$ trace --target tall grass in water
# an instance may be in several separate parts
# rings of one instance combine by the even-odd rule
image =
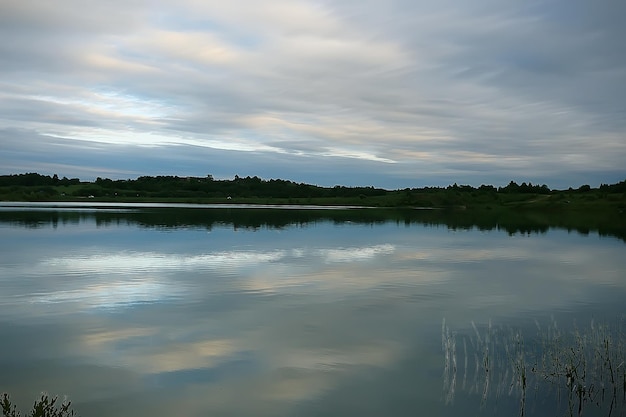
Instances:
[[[447,404],[453,402],[457,388],[457,377],[463,380],[461,389],[481,396],[481,407],[485,406],[489,399],[497,399],[503,396],[514,397],[519,400],[519,416],[525,416],[528,410],[529,398],[536,400],[550,398],[555,402],[554,407],[569,416],[582,416],[585,409],[592,407],[609,417],[626,415],[626,338],[624,317],[614,325],[600,324],[593,322],[583,328],[574,327],[571,331],[562,331],[554,320],[544,326],[536,321],[536,333],[533,337],[525,339],[520,329],[489,324],[481,327],[472,322],[473,334],[462,334],[449,330],[444,318],[442,325],[442,348],[444,355],[444,395]],[[458,353],[456,347],[462,340],[463,351]],[[464,363],[463,369],[457,368],[457,363]],[[468,362],[474,362],[474,367],[469,366]]]

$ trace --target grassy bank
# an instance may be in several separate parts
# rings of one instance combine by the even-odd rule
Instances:
[[[516,210],[554,212],[590,211],[605,212],[626,212],[626,193],[608,194],[590,192],[586,194],[563,191],[555,191],[548,195],[540,194],[456,193],[445,190],[429,191],[389,191],[382,195],[368,196],[362,195],[352,196],[299,197],[247,196],[230,195],[222,196],[211,196],[201,193],[181,193],[171,196],[160,193],[135,190],[124,192],[101,192],[92,194],[89,185],[50,187],[42,192],[41,187],[0,187],[0,201],[10,201],[109,202],[127,203],[132,202],[193,203],[202,204],[252,204],[301,205],[342,205],[376,207],[409,207],[446,208],[495,211],[500,210]]]

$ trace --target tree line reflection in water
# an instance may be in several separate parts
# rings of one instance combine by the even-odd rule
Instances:
[[[294,208],[204,208],[200,206],[196,208],[132,208],[68,209],[62,208],[41,210],[7,207],[0,210],[0,222],[32,228],[55,227],[59,224],[70,224],[93,220],[99,228],[115,224],[135,224],[141,227],[156,228],[205,228],[209,230],[217,226],[231,226],[236,229],[245,229],[303,227],[308,224],[320,222],[371,224],[380,224],[390,222],[407,225],[415,224],[449,228],[453,230],[476,229],[485,231],[500,230],[510,234],[538,234],[545,233],[552,228],[561,229],[586,235],[591,233],[618,238],[626,242],[626,218],[620,213],[606,213],[602,215],[576,212],[496,211],[393,209],[367,208],[300,209]]]

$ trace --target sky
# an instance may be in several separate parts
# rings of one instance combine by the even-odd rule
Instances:
[[[278,178],[318,185],[376,186],[391,189],[455,184],[506,186],[511,180],[561,188],[626,180],[626,3],[622,0],[334,0],[163,0],[157,1],[135,0],[0,0],[0,175],[33,172],[92,180],[97,177],[123,179],[146,175],[211,176],[217,179],[251,176]]]

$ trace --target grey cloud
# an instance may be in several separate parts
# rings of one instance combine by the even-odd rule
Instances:
[[[626,55],[622,41],[626,34],[617,16],[624,13],[624,5],[606,0],[590,5],[560,1],[503,3],[486,0],[468,4],[450,0],[445,2],[357,2],[295,3],[276,0],[260,8],[241,0],[230,5],[187,2],[150,7],[137,1],[121,8],[117,2],[94,2],[88,14],[84,6],[68,1],[41,9],[33,2],[6,5],[0,22],[2,65],[0,118],[5,127],[75,138],[97,134],[102,142],[128,142],[124,153],[137,158],[133,172],[155,169],[152,164],[170,154],[172,167],[186,167],[188,146],[179,147],[168,153],[137,148],[133,138],[158,133],[173,144],[183,140],[218,148],[220,142],[264,151],[257,160],[272,160],[280,178],[304,177],[290,161],[297,155],[311,165],[306,182],[322,181],[319,172],[345,173],[345,166],[365,172],[374,166],[383,183],[401,186],[412,180],[420,166],[431,172],[449,172],[462,178],[473,174],[472,165],[493,174],[493,181],[521,170],[547,173],[544,182],[563,181],[571,172],[624,172],[621,163],[626,156],[623,133],[626,128]],[[96,166],[117,171],[121,163],[104,155]],[[19,162],[10,164],[20,171],[30,166],[26,147]],[[200,146],[200,155],[232,152]],[[255,160],[248,154],[234,154],[232,160]],[[393,160],[399,164],[376,163],[362,158]],[[507,174],[502,161],[518,161]],[[44,162],[33,141],[32,157]],[[268,167],[251,162],[250,168],[262,171]],[[113,146],[106,155],[117,155],[120,148]],[[442,178],[423,173],[435,183]],[[53,152],[48,157],[64,160]],[[361,160],[343,157],[361,155]]]
[[[217,178],[232,178],[236,175],[243,176],[258,176],[265,179],[278,178],[327,186],[342,185],[362,185],[364,177],[370,185],[393,188],[394,181],[387,175],[377,174],[382,163],[369,161],[364,162],[351,158],[341,158],[340,162],[322,155],[305,156],[286,153],[228,151],[206,147],[183,145],[166,145],[155,147],[140,147],[124,145],[114,145],[56,137],[43,136],[31,131],[19,130],[0,130],[0,141],[3,151],[0,155],[0,164],[5,174],[15,173],[20,166],[26,172],[37,171],[43,174],[76,177],[86,180],[93,180],[98,176],[112,178],[132,178],[142,175],[176,175],[203,176],[210,174]]]
[[[18,2],[3,2],[0,6],[0,25],[3,29],[28,34],[46,34],[55,33],[76,34],[77,32],[85,34],[109,32],[113,30],[120,32],[128,31],[132,27],[138,25],[142,16],[149,13],[142,13],[138,15],[139,7],[147,5],[140,0],[123,2],[115,1],[104,2],[96,0],[88,1],[65,0],[53,3],[42,3],[35,0],[26,0]]]

